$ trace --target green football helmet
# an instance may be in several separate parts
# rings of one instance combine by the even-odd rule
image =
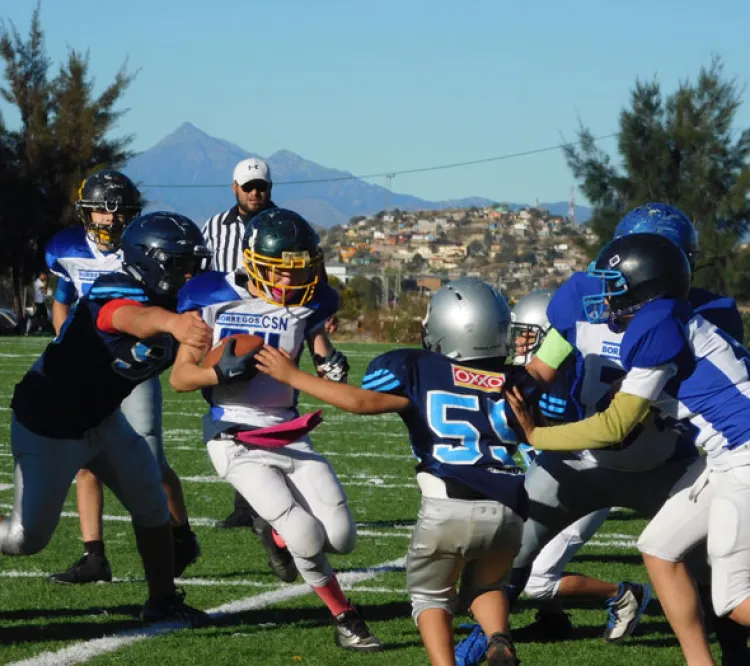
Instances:
[[[259,297],[275,305],[303,305],[311,300],[319,280],[323,258],[318,235],[308,222],[294,211],[274,207],[260,213],[248,223],[243,240],[243,255],[245,267]]]

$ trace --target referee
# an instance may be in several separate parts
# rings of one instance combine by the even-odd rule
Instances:
[[[242,242],[247,224],[259,213],[277,206],[270,200],[272,184],[270,168],[266,162],[257,158],[249,158],[239,162],[234,169],[232,188],[236,199],[236,205],[209,218],[201,230],[207,246],[213,253],[211,269],[222,272],[235,272],[243,267]],[[289,551],[276,545],[273,539],[270,525],[261,519],[240,493],[236,492],[233,512],[220,523],[224,528],[251,527],[261,540],[269,556],[269,566],[278,577],[286,582],[291,582],[297,578],[297,571]]]

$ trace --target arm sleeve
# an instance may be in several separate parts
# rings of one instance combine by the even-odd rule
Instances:
[[[558,369],[573,351],[573,347],[555,328],[551,328],[537,353],[536,357],[554,369]]]
[[[75,287],[73,283],[64,277],[60,276],[57,283],[57,287],[54,296],[54,300],[63,304],[68,305],[72,304],[76,300],[77,296]]]
[[[96,325],[99,330],[108,333],[119,333],[118,329],[114,328],[112,321],[113,315],[120,307],[127,306],[144,307],[143,303],[137,301],[126,299],[116,299],[108,302],[101,307],[97,315]]]
[[[536,428],[534,432],[534,447],[539,450],[547,450],[566,451],[603,448],[614,446],[623,442],[630,432],[644,420],[648,414],[651,402],[641,397],[618,391],[607,410],[579,422],[554,427]]]

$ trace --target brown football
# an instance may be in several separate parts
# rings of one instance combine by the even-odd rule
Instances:
[[[259,349],[264,345],[264,339],[260,336],[249,334],[234,334],[221,339],[206,355],[203,361],[203,367],[213,367],[220,359],[227,343],[232,340],[236,340],[236,344],[234,352],[236,356],[242,356]]]

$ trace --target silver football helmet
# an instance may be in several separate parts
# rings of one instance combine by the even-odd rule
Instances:
[[[514,365],[526,365],[531,359],[533,355],[540,347],[550,327],[550,323],[546,312],[554,292],[551,290],[539,289],[522,298],[514,307],[511,312],[510,343],[514,357],[513,361]]]
[[[467,360],[508,356],[508,338],[510,323],[510,309],[504,297],[490,285],[476,278],[462,278],[448,283],[432,296],[422,328],[423,347],[456,360]]]

